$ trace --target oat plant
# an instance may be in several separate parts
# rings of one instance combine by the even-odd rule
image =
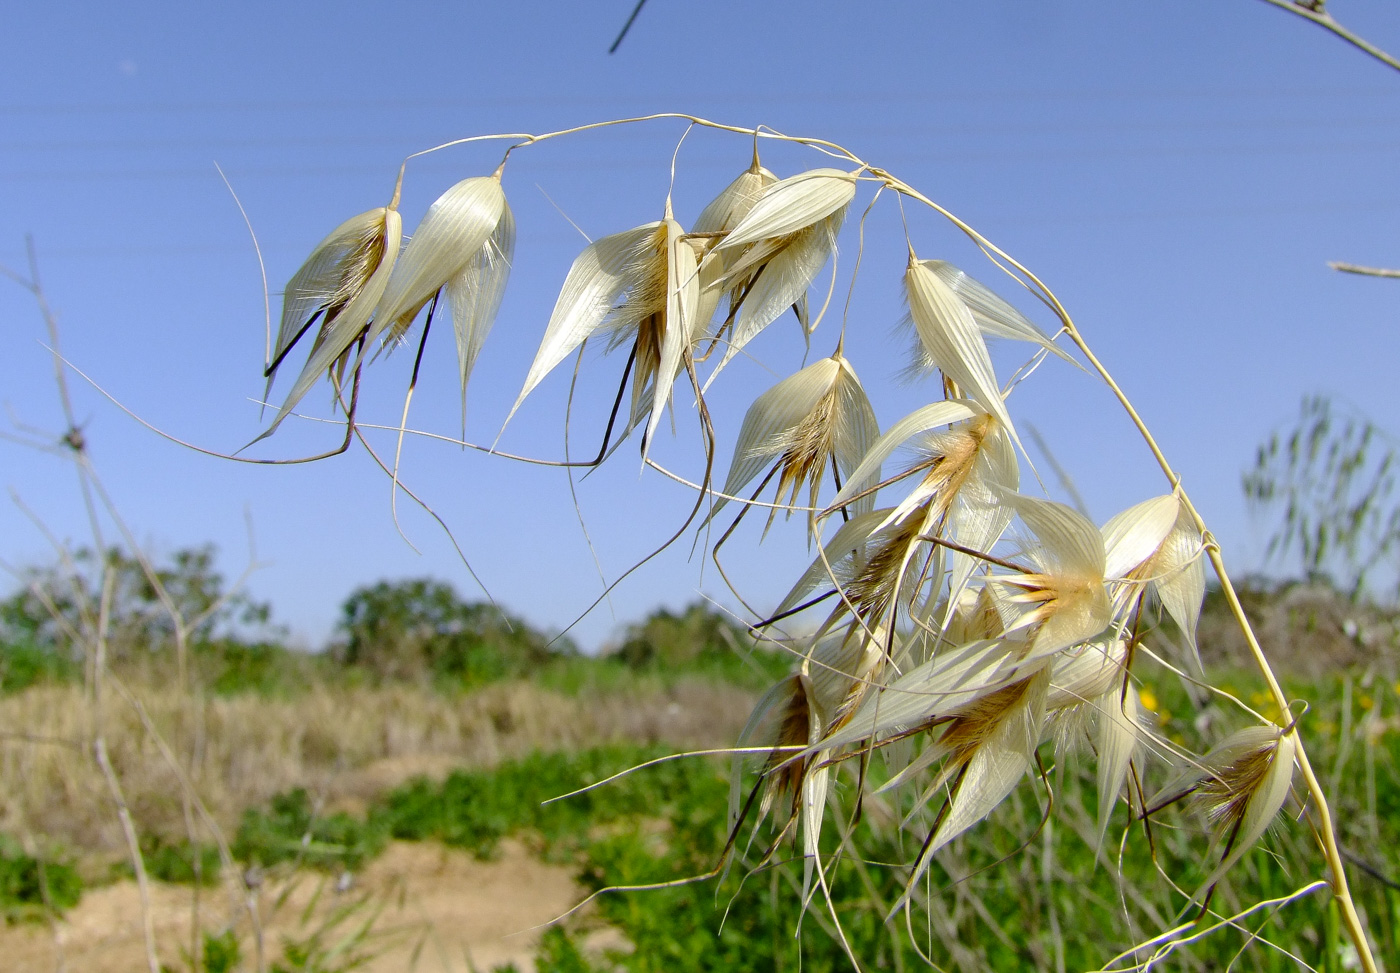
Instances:
[[[684,528],[724,575],[747,514],[806,543],[812,560],[776,606],[755,606],[751,594],[735,589],[756,639],[792,655],[793,671],[761,697],[735,751],[727,851],[714,870],[752,874],[795,858],[803,874],[792,894],[841,940],[841,918],[828,893],[836,869],[868,866],[849,839],[858,815],[877,808],[903,833],[900,895],[885,905],[892,935],[904,935],[936,966],[943,885],[933,866],[1020,787],[1040,795],[1045,824],[1056,817],[1057,774],[1077,760],[1095,768],[1098,818],[1087,851],[1111,870],[1126,841],[1153,843],[1156,821],[1204,822],[1195,874],[1159,874],[1175,903],[1144,942],[1106,944],[1106,969],[1145,970],[1197,938],[1239,925],[1258,908],[1284,908],[1292,896],[1221,913],[1214,892],[1271,827],[1308,831],[1317,841],[1316,875],[1299,877],[1298,897],[1315,892],[1323,875],[1363,970],[1377,970],[1363,922],[1352,902],[1330,812],[1305,748],[1306,706],[1285,695],[1238,601],[1218,546],[1143,419],[1048,286],[1005,251],[900,177],[830,142],[670,114],[605,122],[552,133],[472,136],[426,150],[467,154],[505,147],[441,196],[403,249],[398,201],[413,155],[386,186],[388,202],[332,230],[289,282],[268,376],[302,353],[306,359],[263,436],[285,421],[317,382],[329,380],[349,438],[362,430],[353,393],[382,352],[405,340],[423,343],[435,315],[452,314],[463,396],[514,261],[514,224],[505,194],[516,153],[542,152],[580,132],[640,124],[714,133],[735,145],[736,177],[687,229],[675,215],[689,187],[679,143],[668,190],[648,224],[609,227],[574,259],[510,415],[590,341],[625,359],[614,393],[597,404],[611,434],[593,461],[548,461],[572,467],[598,466],[632,437],[646,466],[697,491]],[[1164,490],[1101,524],[1043,495],[1017,429],[1016,389],[1026,381],[1101,381],[1126,413],[1164,476]],[[858,275],[904,293],[912,350],[904,370],[927,391],[926,405],[881,427],[859,376],[893,363],[854,361],[847,338],[871,324],[847,303],[839,324],[823,321]],[[1162,666],[1236,708],[1238,726],[1195,754],[1142,717],[1135,670]],[[1194,650],[1209,568],[1250,648],[1270,704],[1260,713],[1207,681]],[[747,408],[724,473],[711,397],[743,392],[731,378],[735,357],[788,340],[822,355],[762,393]],[[907,263],[880,268],[862,254],[868,214],[878,204],[900,208]],[[964,234],[989,263],[964,269],[939,258],[938,223]],[[656,444],[667,433],[696,448],[701,475],[689,479],[661,464]],[[814,166],[784,175],[764,167],[764,148],[811,151]],[[993,281],[1038,300],[1049,328],[1037,324],[991,286]],[[1022,369],[998,372],[988,339],[1024,349]],[[491,431],[470,447],[495,452]]]

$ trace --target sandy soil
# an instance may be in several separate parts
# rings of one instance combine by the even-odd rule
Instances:
[[[474,967],[483,971],[513,961],[526,972],[541,930],[531,929],[558,916],[582,898],[567,868],[540,863],[517,844],[504,842],[497,860],[479,863],[466,853],[431,843],[394,843],[344,890],[336,890],[336,879],[305,875],[289,883],[266,882],[256,897],[268,962],[281,957],[286,942],[306,941],[320,929],[327,947],[344,940],[373,918],[373,927],[362,948],[377,955],[360,969],[375,973],[415,970],[425,973],[466,973]],[[24,924],[0,929],[0,966],[12,973],[125,973],[147,969],[139,892],[133,880],[87,891],[78,906],[56,925]],[[152,883],[151,910],[160,960],[174,970],[188,970],[193,893],[189,887]],[[206,888],[201,895],[201,926],[214,934],[229,928],[231,904],[227,890]],[[256,948],[247,911],[240,904],[234,926],[238,931],[249,970]]]

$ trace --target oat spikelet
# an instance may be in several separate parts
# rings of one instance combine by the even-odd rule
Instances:
[[[308,359],[270,426],[253,443],[270,436],[315,383],[334,366],[344,369],[348,351],[365,331],[385,289],[399,251],[403,221],[393,206],[374,209],[348,220],[321,241],[287,285],[282,318],[272,360],[267,371],[269,389],[280,362],[318,320],[321,324]]]
[[[525,398],[547,374],[592,335],[605,330],[612,333],[611,348],[631,343],[634,354],[631,412],[627,430],[645,422],[644,454],[670,398],[671,388],[695,337],[699,285],[695,251],[669,212],[665,219],[598,240],[586,247],[571,267],[524,385],[506,420],[507,424]]]
[[[1166,786],[1152,802],[1155,810],[1189,795],[1216,825],[1225,849],[1221,860],[1203,882],[1191,901],[1200,900],[1261,837],[1285,802],[1290,789],[1297,751],[1296,736],[1273,724],[1249,727],[1230,735],[1194,765]]]
[[[724,273],[722,287],[739,295],[739,305],[720,329],[727,342],[726,352],[705,385],[709,384],[745,344],[805,296],[806,291],[835,249],[836,237],[856,188],[856,174],[833,169],[815,169],[769,184],[746,214],[716,246],[713,254],[731,260]]]
[[[691,234],[700,244],[698,255],[701,259],[700,272],[702,283],[698,317],[708,324],[719,304],[721,297],[727,294],[730,315],[737,314],[739,306],[753,279],[753,273],[741,274],[730,277],[729,273],[743,252],[736,249],[715,250],[720,241],[746,217],[766,189],[778,181],[778,177],[761,165],[756,150],[751,167],[734,180],[702,210],[692,227]]]
[[[1035,534],[1039,543],[1029,552],[1039,569],[1018,574],[994,575],[988,579],[1008,593],[1007,601],[1021,608],[1022,615],[1007,631],[1026,631],[1028,659],[1047,655],[1088,639],[1104,631],[1112,619],[1111,606],[1105,586],[1105,552],[1100,532],[1081,515],[1059,503],[1008,493],[1001,499],[1022,518]]]
[[[839,352],[810,365],[766,391],[750,407],[741,426],[723,493],[734,496],[765,468],[776,461],[779,483],[775,497],[777,503],[798,504],[801,488],[807,487],[808,525],[811,532],[822,483],[829,468],[839,483],[848,479],[878,434],[874,412],[851,363]],[[873,496],[850,505],[854,512],[868,511],[873,505]],[[723,507],[727,500],[720,498],[711,512],[711,518]],[[775,507],[769,515],[769,525],[777,511]],[[869,475],[858,484],[871,482]]]

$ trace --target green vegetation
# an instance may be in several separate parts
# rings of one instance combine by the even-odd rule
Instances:
[[[867,797],[849,843],[866,858],[826,862],[831,904],[818,891],[802,910],[803,864],[789,837],[762,863],[771,834],[766,825],[722,887],[712,880],[651,891],[603,894],[587,922],[554,929],[542,940],[536,966],[543,971],[837,970],[850,964],[835,932],[834,914],[853,951],[871,968],[918,969],[921,949],[944,967],[1079,968],[1103,963],[1104,942],[1129,944],[1176,922],[1183,899],[1159,880],[1162,872],[1189,890],[1211,870],[1205,818],[1193,812],[1131,827],[1120,804],[1103,859],[1093,858],[1095,789],[1090,760],[1060,755],[1048,744],[1040,750],[1046,778],[1013,794],[989,820],[945,850],[927,876],[934,917],[919,914],[913,933],[885,923],[928,822],[898,831],[909,802]],[[664,762],[563,801],[543,802],[665,753],[662,749],[620,745],[570,753],[538,753],[485,770],[458,770],[439,783],[417,779],[382,796],[362,815],[323,811],[306,789],[293,789],[244,814],[231,848],[240,865],[356,872],[392,839],[440,842],[489,858],[508,836],[548,859],[572,866],[586,888],[670,882],[708,873],[720,858],[725,838],[726,766],[698,758]],[[756,690],[791,667],[784,655],[754,650],[743,628],[703,605],[657,613],[627,629],[615,651],[594,658],[427,578],[359,588],[346,601],[336,640],[325,653],[310,655],[287,650],[264,613],[227,614],[192,629],[186,647],[191,676],[215,695],[292,695],[326,684],[396,683],[447,695],[526,676],[561,694],[669,686],[688,678]],[[1291,633],[1280,655],[1290,696],[1311,701],[1306,730],[1318,742],[1314,760],[1334,801],[1344,853],[1358,868],[1354,891],[1385,958],[1400,965],[1400,687],[1394,683],[1394,613],[1330,588],[1256,584],[1241,591],[1247,609],[1261,626]],[[1175,954],[1193,968],[1294,969],[1283,948],[1321,969],[1344,969],[1346,954],[1334,907],[1322,889],[1284,907],[1259,911]],[[43,623],[32,588],[0,603],[0,684],[8,691],[82,674],[59,628]],[[1199,750],[1238,723],[1238,713],[1159,669],[1150,669],[1140,695],[1162,737]],[[1260,899],[1286,897],[1305,883],[1314,853],[1303,836],[1278,834],[1248,856],[1212,902],[1225,915]],[[78,872],[64,861],[38,861],[0,840],[0,904],[11,918],[72,907],[82,890]],[[149,607],[130,577],[116,613],[124,642],[114,664],[125,675],[155,674],[170,659],[172,632],[140,621]],[[221,871],[214,847],[146,837],[145,867],[159,881],[213,883]],[[369,910],[360,909],[335,936],[315,929],[285,947],[275,969],[315,970],[346,939],[364,946]],[[183,552],[161,570],[189,604],[212,604],[225,590],[210,557]],[[1207,598],[1201,636],[1214,687],[1254,686],[1250,675],[1231,676],[1229,638],[1210,629],[1226,613],[1217,593]],[[236,936],[207,935],[198,964],[206,971],[233,970],[244,960]],[[602,955],[585,947],[590,926],[599,922],[618,929],[632,948]],[[1264,694],[1242,690],[1245,702],[1271,719],[1282,719]],[[845,822],[829,815],[823,839],[835,847]],[[1282,948],[1256,947],[1234,960],[1253,931]],[[1318,650],[1345,661],[1316,677]],[[878,758],[867,768],[873,782],[887,771]],[[1045,823],[1050,793],[1061,815]],[[853,787],[853,765],[836,789]],[[1251,891],[1236,898],[1231,881]]]
[[[322,653],[306,653],[287,648],[284,631],[271,622],[269,606],[229,593],[224,577],[215,568],[212,548],[175,551],[167,563],[151,568],[185,617],[200,620],[185,634],[184,647],[192,678],[206,691],[221,697],[247,693],[292,696],[317,686],[397,683],[429,686],[440,692],[460,692],[507,679],[527,679],[568,694],[644,681],[668,685],[681,678],[696,677],[752,688],[765,686],[788,668],[789,660],[773,652],[757,651],[743,627],[702,603],[675,613],[662,609],[627,629],[616,649],[597,656],[582,656],[568,637],[553,637],[486,602],[463,600],[449,583],[429,578],[386,580],[355,589],[343,603],[335,635]],[[37,683],[70,681],[82,677],[81,660],[70,636],[85,623],[77,605],[91,602],[91,576],[101,565],[91,552],[81,552],[70,568],[58,565],[29,570],[20,588],[0,603],[0,692],[15,692]],[[177,638],[140,561],[113,550],[105,556],[119,580],[111,609],[111,665],[125,678],[160,680],[169,675]]]
[[[244,862],[261,866],[270,866],[289,861],[314,868],[356,870],[369,858],[381,851],[385,841],[384,830],[373,822],[361,821],[343,812],[321,815],[303,787],[272,798],[268,811],[249,809],[244,815],[232,848],[235,857]]]
[[[142,843],[143,861],[148,875],[158,880],[172,883],[214,885],[218,880],[221,869],[221,861],[217,847],[205,844],[192,844],[188,841],[164,842],[148,836]],[[124,862],[123,871],[130,874],[130,866]]]
[[[33,857],[25,852],[13,839],[0,835],[0,908],[8,921],[62,912],[76,904],[81,892],[81,881],[76,870],[70,863]]]
[[[373,817],[383,821],[394,838],[437,841],[470,850],[479,857],[490,857],[501,837],[521,833],[553,860],[570,860],[578,851],[590,847],[599,834],[648,817],[677,823],[697,817],[706,805],[723,813],[726,786],[708,767],[699,773],[694,762],[670,761],[560,802],[551,799],[600,780],[627,767],[664,755],[663,749],[616,746],[571,753],[535,754],[488,771],[456,771],[440,784],[418,779],[389,794]]]

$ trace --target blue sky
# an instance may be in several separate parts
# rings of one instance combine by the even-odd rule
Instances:
[[[1258,443],[1314,391],[1337,395],[1387,424],[1396,411],[1398,283],[1336,275],[1326,260],[1400,266],[1400,79],[1314,27],[1254,0],[832,4],[649,1],[617,55],[606,53],[633,0],[587,3],[26,4],[8,8],[6,56],[0,60],[0,263],[23,267],[25,233],[33,235],[68,357],[150,424],[214,450],[234,450],[258,433],[264,341],[261,281],[246,229],[214,163],[227,173],[259,236],[274,296],[319,239],[344,218],[387,201],[401,158],[456,136],[546,129],[669,110],[834,140],[905,179],[974,225],[1048,282],[1148,419],[1237,568],[1259,568],[1266,526],[1249,519],[1238,482]],[[159,552],[214,541],[230,575],[248,561],[250,531],[261,566],[248,584],[310,646],[322,642],[347,591],[376,578],[434,574],[479,593],[435,524],[400,500],[401,538],[391,518],[388,483],[360,452],[312,466],[254,467],[214,460],[160,440],[79,381],[74,391],[96,463],[138,537]],[[562,140],[513,158],[504,183],[521,228],[511,288],[470,390],[468,438],[490,442],[516,395],[580,237],[569,221],[594,238],[658,218],[680,125],[668,122]],[[443,515],[496,599],[540,624],[563,626],[597,596],[601,584],[563,475],[415,441],[405,450],[404,479]],[[1052,362],[1014,395],[1013,410],[1046,438],[1100,521],[1164,485],[1100,384]],[[899,212],[883,202],[871,216],[850,319],[850,352],[885,426],[935,393],[901,383]],[[632,449],[578,486],[579,503],[604,572],[611,579],[678,527],[689,501],[685,491],[639,469]],[[0,284],[0,391],[11,421],[55,429],[59,423],[38,314],[22,289]],[[641,570],[576,631],[594,646],[648,610],[709,595],[733,603],[685,542]],[[52,458],[0,442],[2,479],[57,535],[81,544],[86,535],[71,472]],[[797,364],[790,325],[716,387],[721,473],[746,403]],[[676,215],[684,222],[748,162],[743,139],[693,135],[679,156]],[[734,560],[734,574],[757,605],[774,603],[808,557],[796,520]],[[459,148],[413,163],[402,204],[407,229],[451,182],[495,168],[498,150]],[[445,327],[431,339],[412,424],[451,435],[460,429],[452,345]],[[566,380],[557,376],[530,399],[501,444],[529,455],[560,457]],[[917,213],[910,226],[921,256],[949,258],[1051,325],[945,224]],[[574,450],[593,446],[621,360],[591,355],[585,365]],[[404,351],[374,366],[363,419],[396,422],[412,356]],[[0,504],[0,554],[11,565],[51,560],[45,540],[15,504]],[[1400,8],[1380,0],[1349,0],[1336,14],[1383,46],[1400,47]],[[294,456],[331,442],[334,429],[294,420],[257,455]],[[693,475],[698,469],[689,407],[658,456]],[[764,159],[782,174],[822,163],[819,157],[774,147]],[[813,354],[830,353],[838,313],[816,331]]]

